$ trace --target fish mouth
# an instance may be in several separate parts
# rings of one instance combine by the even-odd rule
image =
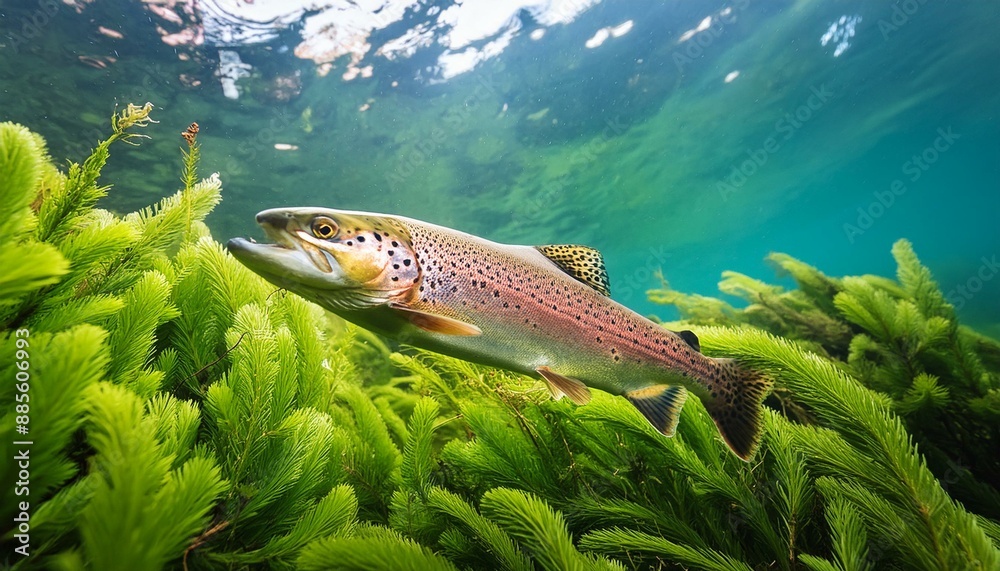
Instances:
[[[342,286],[340,268],[335,259],[321,248],[321,242],[304,230],[295,216],[285,211],[269,210],[257,214],[257,221],[271,243],[258,243],[252,239],[238,237],[227,241],[227,250],[243,264],[269,281],[280,287],[295,290],[304,286],[315,289],[328,289]]]
[[[274,244],[258,244],[252,239],[233,238],[226,246],[242,261],[240,254],[253,258],[276,259],[282,257],[287,265],[291,258],[286,254],[298,254],[294,257],[307,259],[315,269],[324,274],[331,274],[337,266],[336,260],[324,250],[322,241],[315,238],[303,228],[297,217],[289,211],[280,209],[264,210],[256,216],[256,220],[264,231],[267,238]]]
[[[270,282],[285,289],[294,289],[297,285],[312,281],[318,276],[314,264],[303,259],[303,254],[296,249],[277,244],[262,244],[247,238],[236,237],[229,240],[226,245],[227,251],[245,266]]]
[[[289,249],[299,249],[299,241],[305,237],[312,238],[303,229],[298,219],[289,213],[277,210],[266,210],[256,215],[256,221],[264,231],[267,238],[274,242],[274,245]]]

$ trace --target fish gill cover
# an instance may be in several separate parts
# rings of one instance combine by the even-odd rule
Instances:
[[[202,222],[222,196],[219,176],[197,177],[198,127],[184,131],[182,189],[150,207],[121,217],[95,205],[109,190],[100,177],[111,150],[159,134],[147,106],[129,105],[112,118],[112,131],[83,162],[57,169],[40,137],[18,124],[0,123],[0,267],[0,313],[6,350],[0,356],[5,405],[0,432],[0,490],[6,563],[13,569],[588,569],[993,569],[1000,565],[1000,498],[997,481],[1000,344],[960,325],[936,283],[905,240],[893,247],[898,275],[830,277],[788,255],[772,254],[768,260],[797,283],[791,290],[727,271],[719,288],[749,302],[745,308],[663,287],[649,292],[653,302],[675,305],[708,355],[736,357],[773,377],[777,387],[765,415],[762,451],[748,464],[729,453],[699,400],[689,400],[675,438],[663,438],[623,399],[598,392],[585,407],[552,400],[538,381],[452,359],[396,347],[334,319],[299,297],[277,291],[227,254]]]

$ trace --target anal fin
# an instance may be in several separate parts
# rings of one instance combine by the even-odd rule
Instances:
[[[627,393],[625,396],[659,432],[669,437],[674,435],[679,418],[680,412],[687,396],[687,391],[683,386],[675,385],[655,385]]]
[[[578,380],[567,377],[554,372],[546,366],[536,368],[536,370],[546,382],[554,398],[557,400],[566,395],[573,402],[578,405],[583,405],[588,403],[591,399],[591,394],[589,389],[585,384]]]
[[[446,335],[463,336],[477,336],[482,334],[482,330],[474,324],[467,323],[450,317],[413,309],[397,303],[389,303],[389,307],[399,313],[414,325],[427,331]]]

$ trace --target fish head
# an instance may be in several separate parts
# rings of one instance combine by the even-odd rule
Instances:
[[[240,238],[231,239],[226,247],[240,262],[272,283],[318,303],[329,309],[358,309],[408,300],[413,295],[421,276],[418,262],[406,226],[394,218],[380,215],[319,208],[278,208],[262,211],[255,218],[273,244],[261,244]]]

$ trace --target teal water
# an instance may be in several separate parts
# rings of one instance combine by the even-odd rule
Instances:
[[[19,121],[47,137],[52,156],[80,160],[102,133],[116,104],[154,102],[158,121],[141,147],[115,153],[106,176],[116,187],[104,206],[126,212],[149,204],[178,188],[181,133],[193,120],[201,125],[202,173],[220,172],[225,199],[208,221],[217,239],[257,234],[252,215],[267,206],[313,205],[394,213],[430,221],[503,241],[521,243],[586,243],[604,251],[615,297],[640,312],[670,317],[668,309],[649,304],[643,291],[658,284],[657,269],[679,290],[712,295],[723,270],[736,270],[771,282],[774,273],[761,260],[770,251],[788,252],[831,275],[894,272],[890,244],[908,237],[966,322],[1000,335],[1000,94],[999,5],[993,2],[740,1],[729,3],[606,1],[584,10],[569,23],[547,26],[541,40],[528,35],[541,27],[526,11],[516,15],[522,25],[503,51],[460,76],[429,82],[426,72],[442,49],[438,43],[391,62],[371,51],[358,65],[372,65],[372,77],[344,81],[347,57],[336,60],[330,74],[320,77],[315,64],[292,55],[300,33],[294,25],[267,43],[232,48],[254,69],[237,100],[226,98],[216,77],[220,45],[175,48],[160,41],[156,20],[137,2],[82,4],[79,12],[61,2],[4,0],[0,4],[0,120]],[[835,58],[836,42],[820,45],[824,32],[842,17],[860,17],[849,46]],[[370,38],[376,47],[421,19],[434,1]],[[596,32],[631,20],[631,30],[592,49],[584,45]],[[712,25],[683,42],[681,37],[711,15]],[[100,33],[99,25],[121,32],[120,40]],[[296,146],[298,150],[277,150],[276,143]]]

